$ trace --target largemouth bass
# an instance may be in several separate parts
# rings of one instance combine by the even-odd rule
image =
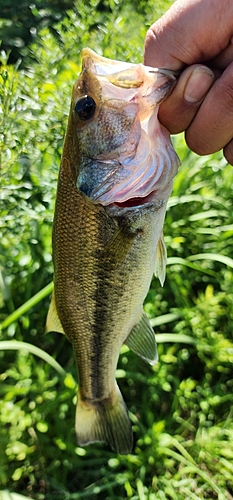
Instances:
[[[157,361],[157,351],[154,332],[143,310],[143,302],[148,291],[153,273],[157,274],[162,284],[165,278],[166,252],[162,231],[167,201],[172,189],[172,179],[176,175],[179,161],[170,141],[169,134],[159,123],[157,115],[159,105],[170,93],[176,82],[172,72],[143,66],[110,60],[99,56],[88,48],[82,51],[82,71],[73,88],[70,112],[59,176],[53,230],[54,291],[47,319],[47,330],[64,332],[73,345],[79,376],[79,384],[76,415],[76,431],[79,444],[83,445],[97,441],[105,441],[116,451],[123,454],[131,451],[133,442],[131,426],[126,407],[115,380],[115,372],[121,346],[124,342],[136,353],[151,364]]]

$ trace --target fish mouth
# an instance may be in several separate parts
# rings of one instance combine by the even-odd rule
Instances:
[[[158,120],[158,106],[162,100],[168,96],[176,82],[176,78],[172,71],[143,66],[142,64],[132,64],[109,60],[96,54],[88,49],[83,49],[82,53],[83,65],[83,71],[95,76],[102,91],[103,104],[107,109],[111,102],[111,113],[121,113],[124,118],[122,122],[131,124],[131,128],[125,132],[120,130],[117,122],[116,131],[113,126],[114,121],[111,117],[109,129],[116,133],[120,140],[109,150],[100,149],[96,156],[90,155],[87,169],[85,161],[79,171],[77,182],[78,188],[95,203],[99,203],[106,208],[110,206],[123,209],[139,207],[148,204],[157,204],[168,197],[170,193],[173,179],[177,172],[179,161],[171,143],[168,131],[161,126]],[[99,122],[101,128],[101,118]]]
[[[99,55],[89,48],[83,48],[81,54],[83,65],[86,68],[96,75],[110,77],[109,80],[116,86],[127,88],[137,88],[142,84],[141,73],[143,67],[143,73],[146,72],[147,76],[151,74],[153,80],[153,75],[164,76],[169,80],[175,82],[178,76],[180,76],[181,71],[177,70],[172,70],[165,68],[158,68],[137,64],[110,59]]]
[[[119,208],[134,208],[142,206],[149,203],[151,204],[155,195],[155,191],[143,197],[139,197],[129,198],[129,199],[122,202],[117,202],[113,203],[113,205]]]
[[[141,130],[141,137],[136,150],[131,156],[123,155],[116,160],[115,170],[110,168],[107,174],[101,178],[102,182],[91,191],[90,196],[92,200],[106,207],[110,205],[120,208],[132,208],[142,206],[146,204],[156,204],[161,200],[166,198],[170,192],[172,180],[177,172],[178,164],[177,157],[171,145],[168,141],[168,136],[157,127],[156,138],[156,149],[154,148],[149,136],[145,131]],[[158,119],[153,116],[153,120]],[[105,162],[101,159],[102,164]]]

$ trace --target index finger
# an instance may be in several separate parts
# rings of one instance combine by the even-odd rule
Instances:
[[[180,69],[187,65],[209,61],[226,49],[230,43],[233,32],[232,18],[233,14],[233,2],[230,0],[222,0],[221,4],[219,0],[177,0],[167,12],[155,23],[151,26],[146,35],[144,55],[144,64],[157,67],[164,67],[175,70]]]

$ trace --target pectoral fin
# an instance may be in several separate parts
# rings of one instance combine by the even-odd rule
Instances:
[[[155,266],[154,274],[160,281],[162,287],[165,281],[166,271],[167,255],[166,246],[165,244],[163,232],[161,232],[160,238],[158,243],[157,250]]]
[[[53,331],[58,332],[64,334],[64,331],[58,316],[56,306],[54,292],[53,292],[51,301],[47,317],[46,324],[46,333]]]
[[[134,326],[125,342],[125,343],[130,349],[147,362],[152,365],[156,363],[158,359],[157,346],[154,332],[145,313],[143,311],[140,319],[136,325]]]
[[[118,228],[114,233],[107,245],[104,252],[103,259],[113,262],[115,266],[121,264],[125,259],[133,243],[133,242],[137,235],[137,232],[132,232],[128,231]]]

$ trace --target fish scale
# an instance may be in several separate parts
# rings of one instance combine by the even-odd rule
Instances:
[[[167,200],[172,188],[172,180],[178,168],[178,160],[165,130],[161,128],[157,118],[158,103],[168,95],[175,83],[174,76],[136,65],[106,60],[88,49],[82,52],[83,70],[73,90],[71,108],[59,174],[53,232],[54,291],[47,319],[47,330],[64,332],[73,345],[79,376],[79,384],[76,414],[76,432],[79,445],[103,440],[119,453],[130,453],[133,442],[132,431],[127,409],[115,380],[115,375],[120,349],[124,342],[136,353],[152,365],[158,359],[154,332],[143,310],[143,304],[155,267],[162,282],[165,274],[166,255],[162,232]],[[140,157],[145,162],[145,155],[135,155],[142,136],[146,134],[149,159],[146,174],[140,166]],[[134,182],[141,183],[140,197],[134,198]],[[124,202],[120,204],[118,196],[118,183],[120,191],[124,185]],[[133,161],[136,157],[140,178],[136,179]],[[145,179],[150,178],[151,193]],[[89,107],[82,112],[82,108],[87,102]],[[93,195],[98,191],[98,201]],[[145,194],[143,185],[148,188]]]
[[[78,344],[77,359],[81,356],[82,362],[77,361],[80,368],[79,381],[86,380],[86,367],[91,362],[90,372],[96,371],[91,354],[93,350],[94,338],[98,338],[98,330],[101,325],[101,315],[104,311],[104,289],[108,287],[109,276],[113,267],[112,262],[109,267],[104,266],[101,272],[102,276],[98,279],[100,271],[100,258],[101,248],[104,249],[115,230],[116,225],[102,209],[103,216],[100,218],[98,207],[90,203],[88,199],[81,196],[73,184],[73,194],[70,185],[67,174],[66,179],[69,195],[69,210],[67,213],[67,190],[62,179],[61,189],[58,190],[57,205],[55,214],[54,233],[61,235],[61,242],[55,240],[54,246],[55,256],[54,262],[55,294],[57,307],[60,312],[60,319],[66,331],[66,322],[69,327],[68,334],[69,338],[74,345]],[[76,328],[71,328],[72,324],[76,325],[78,320],[79,326],[79,332],[77,338]],[[79,217],[75,220],[73,214],[79,212]],[[69,295],[65,283],[64,276],[69,287]],[[95,360],[101,360],[100,356],[95,356]],[[85,370],[82,378],[82,366]],[[88,335],[90,342],[85,341]],[[58,294],[56,294],[56,284],[58,288]],[[77,278],[71,275],[75,272]],[[111,275],[112,282],[115,279]],[[109,319],[112,323],[112,315]],[[102,284],[104,279],[105,287]],[[82,233],[82,239],[79,238]],[[113,268],[113,276],[115,272]]]

